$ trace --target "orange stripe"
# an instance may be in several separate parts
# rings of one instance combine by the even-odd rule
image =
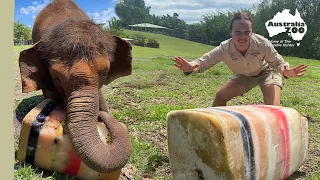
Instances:
[[[56,135],[54,130],[47,127],[46,124],[49,122],[46,120],[39,134],[38,139],[37,146],[34,158],[34,164],[38,166],[45,169],[50,169],[50,163],[51,165],[50,156]]]
[[[284,173],[282,175],[281,179],[283,179],[289,176],[290,162],[290,141],[288,125],[287,119],[285,113],[280,109],[268,106],[255,106],[259,108],[268,110],[274,114],[278,122],[279,130],[280,131],[281,143],[282,150],[283,162]]]

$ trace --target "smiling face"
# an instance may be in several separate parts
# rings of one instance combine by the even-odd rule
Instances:
[[[248,20],[235,20],[232,25],[232,29],[230,31],[230,35],[231,35],[237,50],[243,54],[245,54],[248,49],[250,44],[250,40],[252,35],[252,22],[251,22]]]

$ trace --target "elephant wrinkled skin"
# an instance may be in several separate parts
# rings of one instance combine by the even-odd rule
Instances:
[[[68,114],[68,119],[67,126],[74,147],[81,160],[91,168],[99,172],[110,172],[121,169],[128,161],[130,157],[132,149],[129,137],[125,128],[110,115],[100,88],[117,78],[131,74],[132,66],[131,45],[125,41],[117,37],[113,36],[102,30],[100,26],[95,24],[72,0],[54,0],[43,9],[36,18],[32,31],[32,41],[36,42],[34,46],[20,53],[19,62],[23,92],[29,92],[41,89],[45,98],[53,99],[55,101],[64,104]],[[103,121],[106,125],[110,133],[112,140],[111,144],[106,144],[101,141],[97,129],[97,121]]]

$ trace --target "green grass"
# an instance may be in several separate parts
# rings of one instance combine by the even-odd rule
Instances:
[[[223,63],[218,64],[213,68],[202,74],[197,74],[185,76],[173,66],[172,59],[162,58],[157,58],[149,60],[135,60],[133,74],[127,77],[121,78],[104,88],[105,96],[113,109],[114,116],[122,120],[126,123],[130,122],[130,132],[151,132],[155,134],[165,128],[166,124],[165,117],[168,112],[172,110],[205,107],[211,106],[213,97],[218,89],[228,78],[232,74]],[[310,139],[309,156],[306,164],[312,167],[307,172],[306,178],[318,177],[320,170],[317,164],[320,164],[320,159],[317,155],[319,152],[319,141],[320,135],[318,131],[320,119],[319,111],[320,109],[320,88],[319,84],[320,80],[316,70],[320,65],[320,61],[289,57],[284,58],[292,65],[303,63],[307,64],[309,68],[306,75],[301,78],[285,80],[281,100],[282,106],[291,107],[299,111],[310,115],[316,121],[309,124]],[[243,96],[238,97],[231,100],[228,105],[255,104],[263,104],[262,93],[259,88],[255,88]]]
[[[153,179],[171,179],[170,174],[169,160],[166,141],[166,116],[169,111],[173,110],[206,107],[211,106],[213,98],[218,89],[228,78],[232,74],[225,64],[221,63],[202,74],[194,74],[187,76],[173,66],[173,61],[172,56],[180,55],[189,58],[195,58],[210,50],[212,47],[169,37],[164,37],[160,35],[146,34],[160,42],[160,49],[145,48],[133,46],[133,58],[138,59],[145,58],[149,60],[133,60],[133,71],[132,75],[120,78],[108,85],[103,87],[103,93],[106,99],[109,104],[113,114],[118,120],[127,124],[133,148],[133,152],[129,162],[135,169],[134,179],[142,179],[140,175],[145,174],[151,175]],[[309,67],[304,77],[286,80],[284,80],[284,85],[281,97],[282,106],[291,107],[299,111],[310,115],[315,120],[309,123],[309,150],[308,159],[304,166],[308,168],[296,172],[293,176],[302,179],[304,178],[316,180],[320,178],[320,149],[320,131],[319,133],[320,123],[320,60],[305,59],[293,57],[284,57],[285,60],[289,62],[291,67],[303,63]],[[18,179],[22,177],[26,177],[32,179],[61,179],[72,178],[56,173],[49,172],[29,165],[21,165],[16,167],[15,176]],[[228,105],[255,104],[263,104],[262,95],[259,88],[256,88],[242,96],[237,97],[231,100]],[[40,101],[38,96],[35,98],[27,99],[21,104],[22,98],[16,101],[23,106],[22,110],[30,109],[30,104],[35,104]],[[15,47],[15,52],[17,53],[24,48],[19,47]],[[47,175],[43,176],[44,171]]]
[[[23,50],[27,49],[28,48],[32,46],[30,45],[24,45],[22,46],[15,46],[14,49],[15,56],[14,56],[16,60],[19,58],[19,53]],[[18,61],[15,61],[16,64]]]

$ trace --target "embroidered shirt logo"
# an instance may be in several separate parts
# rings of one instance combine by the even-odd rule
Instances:
[[[252,51],[251,56],[257,57],[257,55],[261,54],[258,52],[253,52]]]

